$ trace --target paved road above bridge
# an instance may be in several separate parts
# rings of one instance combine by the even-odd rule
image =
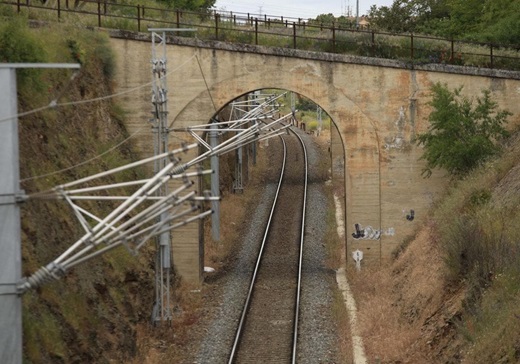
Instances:
[[[390,253],[402,240],[413,232],[424,217],[433,201],[444,189],[449,179],[439,170],[429,179],[423,179],[420,174],[424,164],[419,159],[423,151],[414,144],[415,136],[428,128],[430,86],[438,81],[452,88],[464,86],[462,94],[472,97],[480,96],[483,89],[490,89],[499,106],[512,112],[510,128],[520,124],[520,72],[515,72],[445,65],[413,65],[399,61],[255,46],[202,41],[192,38],[173,38],[167,48],[168,57],[169,117],[175,127],[208,123],[214,114],[235,98],[259,89],[275,88],[293,91],[312,100],[330,115],[339,132],[342,147],[339,154],[335,148],[333,159],[340,160],[345,169],[345,192],[347,246],[349,250],[360,249],[364,251],[365,263],[389,257]],[[151,46],[149,34],[120,32],[111,32],[111,41],[117,56],[117,91],[126,91],[151,81]],[[174,235],[184,234],[174,242],[174,261],[178,272],[190,281],[199,281],[201,277],[201,248],[197,226],[194,224],[181,233],[176,230]],[[146,87],[122,97],[125,108],[129,111],[128,126],[131,133],[144,128],[138,143],[145,153],[152,154],[152,137],[148,121],[151,116],[150,88]],[[353,239],[354,223],[365,229],[365,238]],[[178,138],[188,139],[187,135],[174,134],[171,139],[172,147],[178,143]],[[413,209],[416,217],[411,221],[405,217]]]

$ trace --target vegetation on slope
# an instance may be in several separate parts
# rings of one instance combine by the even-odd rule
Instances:
[[[124,361],[136,354],[136,328],[138,323],[148,321],[152,306],[153,280],[150,251],[142,253],[136,258],[122,248],[75,268],[63,279],[27,293],[23,297],[24,363],[72,363]],[[101,154],[128,137],[122,122],[124,113],[110,100],[55,108],[21,117],[19,123],[22,188],[29,194],[45,190],[59,184],[125,164],[138,158],[130,143],[126,143],[100,158],[72,169],[68,168],[82,163]],[[72,82],[70,70],[19,70],[18,75],[19,113],[43,106],[57,98],[60,103],[92,99],[113,93],[112,77],[114,70],[114,60],[106,37],[99,33],[56,25],[31,29],[23,19],[16,18],[3,22],[0,28],[0,60],[7,62],[80,62],[82,69]],[[54,259],[83,234],[69,207],[62,201],[48,201],[29,200],[22,208],[23,274],[27,276]],[[113,207],[108,203],[91,203],[102,216]],[[142,178],[144,172],[138,171],[117,177],[125,180]],[[68,169],[61,173],[49,174],[60,169]]]
[[[358,274],[350,272],[357,296],[367,351],[371,358],[379,357],[386,363],[394,362],[413,363],[421,362],[448,363],[517,363],[520,358],[520,326],[518,322],[520,315],[520,234],[517,227],[520,220],[519,206],[520,200],[520,132],[513,129],[513,135],[506,141],[500,141],[504,153],[483,164],[481,159],[471,171],[466,171],[462,179],[454,179],[446,193],[432,208],[424,226],[412,237],[405,242],[393,262],[384,268],[369,268]],[[512,125],[518,125],[517,119],[512,121]]]
[[[442,250],[445,266],[445,279],[448,286],[464,286],[461,317],[457,322],[458,331],[466,341],[467,350],[465,361],[473,363],[508,363],[517,362],[520,358],[520,326],[518,322],[520,315],[520,234],[517,227],[520,220],[520,196],[517,192],[520,188],[520,133],[509,141],[509,150],[503,157],[488,164],[471,174],[465,179],[457,184],[434,210],[433,219],[434,234]]]
[[[102,7],[98,7],[96,2],[80,2],[80,8],[75,8],[71,5],[61,10],[48,4],[34,8],[35,4],[30,2],[17,7],[15,3],[0,3],[0,14],[7,16],[20,14],[37,20],[66,22],[84,26],[144,32],[146,28],[196,28],[197,32],[184,32],[178,36],[245,44],[252,44],[271,47],[294,48],[304,50],[399,60],[410,64],[447,64],[513,70],[519,70],[517,36],[512,41],[492,36],[484,39],[467,37],[463,34],[446,34],[434,27],[444,25],[444,18],[418,33],[408,29],[388,29],[381,21],[389,21],[390,25],[405,24],[405,20],[396,20],[389,13],[370,17],[372,32],[365,29],[359,30],[353,27],[353,19],[344,17],[336,18],[331,14],[318,16],[315,20],[298,21],[293,28],[287,19],[263,19],[260,15],[247,16],[243,14],[237,19],[236,14],[211,12],[203,8],[196,11],[187,11],[170,8],[163,3],[152,0],[139,1],[129,0],[128,3],[103,3]],[[508,34],[509,30],[514,28],[509,20],[499,31]],[[421,6],[414,13],[413,19],[420,18],[418,11],[427,11]],[[433,38],[423,33],[439,35],[443,38]],[[476,39],[488,43],[474,43]],[[429,12],[424,16],[429,19]]]

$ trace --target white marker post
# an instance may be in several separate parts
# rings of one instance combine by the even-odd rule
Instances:
[[[363,258],[363,252],[360,250],[358,249],[354,251],[352,255],[354,260],[356,263],[356,268],[359,272],[361,269],[361,261]]]

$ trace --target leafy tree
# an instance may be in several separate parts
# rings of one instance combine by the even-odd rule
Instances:
[[[368,14],[371,24],[375,27],[384,30],[395,32],[414,32],[418,30],[432,28],[431,23],[437,24],[441,20],[446,19],[449,15],[448,0],[395,0],[390,7],[384,6],[380,7],[372,6]],[[437,26],[433,26],[435,29]]]
[[[166,3],[168,7],[190,11],[206,11],[212,8],[217,0],[157,0],[160,2]]]
[[[485,0],[448,0],[449,4],[450,20],[449,31],[452,36],[461,38],[468,34],[473,34],[478,32],[478,27],[482,20],[481,19],[485,9]]]
[[[372,6],[368,14],[370,22],[373,28],[385,31],[396,32],[414,32],[454,38],[499,43],[517,44],[520,37],[520,0],[394,0],[391,6]]]
[[[422,173],[424,177],[430,177],[434,168],[438,167],[445,168],[451,175],[462,176],[499,151],[500,147],[497,142],[509,134],[503,126],[511,112],[499,110],[496,102],[491,99],[491,92],[483,89],[483,96],[477,99],[475,108],[471,99],[461,96],[462,87],[451,91],[444,85],[438,83],[431,86],[432,98],[429,104],[434,109],[429,116],[430,125],[427,132],[419,135],[417,140],[418,144],[424,146],[424,152],[421,158],[428,162]]]
[[[314,102],[307,98],[300,95],[298,95],[298,101],[296,107],[298,110],[303,111],[315,111],[317,106]]]
[[[335,23],[336,19],[332,13],[328,13],[330,14],[321,14],[316,17],[315,21],[318,25],[322,24],[325,26],[331,26]]]
[[[19,19],[14,20],[0,25],[0,62],[23,63],[38,63],[45,62],[47,57],[45,50],[35,37],[29,32],[26,21]],[[26,68],[28,69],[21,69],[17,71],[17,79],[20,85],[25,85],[28,89],[33,88],[39,91],[43,91],[44,85],[41,79],[42,70]]]
[[[353,20],[343,15],[337,18],[336,19],[337,25],[338,27],[347,28],[354,28],[355,26],[355,20]]]
[[[515,44],[518,45],[520,37],[520,0],[486,0],[477,26],[475,26],[475,32],[470,36],[480,41]]]
[[[390,7],[384,6],[379,7],[372,5],[368,13],[368,17],[372,28],[396,33],[413,31],[414,25],[411,8],[407,5],[407,0],[395,0]]]

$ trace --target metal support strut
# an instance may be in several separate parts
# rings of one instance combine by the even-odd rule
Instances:
[[[167,81],[166,30],[159,34],[153,31],[152,36],[152,98],[153,112],[152,127],[154,135],[154,155],[156,156],[168,152],[168,138],[169,132],[167,120],[168,113],[167,106],[168,96]],[[152,323],[154,324],[159,321],[170,321],[172,317],[171,313],[170,296],[171,258],[171,239],[169,230],[165,228],[165,231],[156,237],[155,288],[155,303],[152,315]],[[155,160],[154,167],[154,175],[158,173],[168,162],[167,158],[164,158]],[[166,196],[168,193],[167,182],[156,191],[156,196]],[[166,226],[170,225],[166,220],[168,216],[168,212],[163,212],[157,219]]]
[[[166,45],[167,41],[166,36],[166,32],[191,31],[195,29],[159,28],[151,28],[152,36],[152,93],[153,117],[152,121],[154,136],[154,153],[156,156],[164,153],[168,151],[168,142],[169,130],[167,117],[168,113],[167,103],[168,99],[167,76],[167,56]],[[170,287],[171,267],[171,240],[168,217],[170,215],[165,211],[158,218],[161,223],[164,227],[164,231],[157,237],[157,242],[155,286],[155,303],[152,315],[152,324],[161,321],[171,321]],[[154,174],[156,174],[170,162],[166,158],[156,160],[154,167]],[[157,196],[164,196],[168,195],[167,183],[156,191]]]

